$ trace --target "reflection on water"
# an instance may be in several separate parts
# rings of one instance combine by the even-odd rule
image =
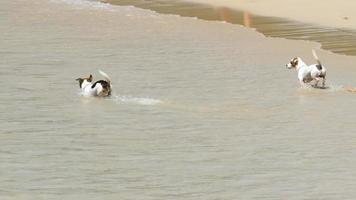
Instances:
[[[339,54],[356,55],[356,31],[354,30],[324,27],[284,19],[275,17],[267,17],[249,14],[248,12],[235,10],[230,9],[226,7],[214,7],[207,5],[177,1],[164,1],[154,0],[150,1],[134,0],[105,0],[105,2],[120,5],[133,5],[140,8],[149,9],[162,13],[174,14],[191,17],[198,17],[199,19],[210,20],[216,20],[225,21],[229,23],[238,24],[253,28],[267,36],[274,37],[281,37],[290,39],[315,41],[321,43],[322,47],[323,48]]]

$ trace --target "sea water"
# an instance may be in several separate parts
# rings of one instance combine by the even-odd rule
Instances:
[[[237,25],[200,20],[169,14],[165,15],[131,6],[117,6],[93,1],[75,0],[44,0],[32,1],[15,0],[0,2],[0,81],[1,85],[0,106],[0,199],[228,199],[353,199],[356,195],[356,161],[355,140],[356,94],[347,91],[343,88],[356,86],[355,57],[337,55],[318,50],[319,57],[328,69],[327,82],[328,89],[299,88],[295,71],[286,69],[285,64],[295,55],[301,56],[308,63],[312,63],[311,48],[319,48],[316,43],[267,38],[257,32]],[[101,79],[98,69],[105,71],[112,78],[113,94],[110,98],[86,98],[80,95],[80,89],[75,79],[93,74],[95,80]]]

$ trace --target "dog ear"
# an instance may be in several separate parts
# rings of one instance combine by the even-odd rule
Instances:
[[[81,88],[82,84],[84,80],[85,79],[79,78],[78,78],[75,80],[80,82],[79,83],[80,88]]]
[[[291,64],[294,68],[295,67],[298,65],[298,57],[294,57],[291,62]]]
[[[91,73],[89,77],[87,80],[90,82],[92,82],[93,77]]]

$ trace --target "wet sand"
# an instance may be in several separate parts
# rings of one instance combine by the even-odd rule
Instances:
[[[223,21],[234,24],[240,24],[254,29],[262,33],[267,36],[274,37],[280,37],[289,39],[313,41],[320,43],[322,48],[339,54],[356,55],[356,30],[352,26],[340,27],[327,26],[323,23],[313,24],[308,21],[298,21],[291,19],[276,17],[269,17],[256,14],[247,10],[237,10],[246,7],[238,7],[240,4],[222,1],[196,1],[204,3],[194,3],[186,1],[161,1],[157,0],[149,1],[134,0],[136,1],[126,0],[108,0],[104,1],[118,5],[133,5],[140,8],[149,9],[161,13],[182,15],[181,16],[195,17],[206,20],[214,20]],[[266,8],[266,10],[275,10],[271,8]]]
[[[356,2],[347,0],[313,0],[312,2],[307,0],[266,0],[262,1],[248,0],[185,0],[188,2],[195,2],[208,4],[220,7],[227,7],[236,9],[249,11],[260,15],[284,18],[290,19],[296,21],[308,23],[316,25],[321,25],[325,27],[332,27],[356,30],[356,13],[353,11],[356,6]]]

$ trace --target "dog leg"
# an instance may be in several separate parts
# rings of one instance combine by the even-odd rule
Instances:
[[[301,87],[306,88],[309,86],[302,80],[300,82]]]
[[[314,87],[318,87],[318,85],[321,80],[322,79],[323,79],[322,84],[324,88],[324,79],[322,78],[315,78],[315,82],[316,81],[314,85]]]
[[[315,87],[318,87],[320,80],[318,77],[316,80]]]
[[[315,88],[319,87],[318,86],[319,80],[317,78],[314,85]]]
[[[322,87],[325,87],[325,80],[326,82],[325,76],[322,81]]]

